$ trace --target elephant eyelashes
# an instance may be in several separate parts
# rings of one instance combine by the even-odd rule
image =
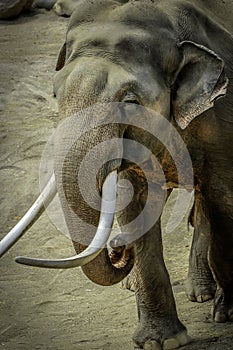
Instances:
[[[123,102],[130,103],[140,105],[140,103],[136,100],[127,100]]]
[[[127,93],[123,99],[123,101],[122,102],[135,104],[140,105],[139,101],[136,95],[132,93]]]

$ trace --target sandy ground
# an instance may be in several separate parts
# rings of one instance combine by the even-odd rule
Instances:
[[[41,218],[19,242],[0,261],[0,348],[7,350],[23,350],[46,349],[53,350],[132,349],[131,337],[137,323],[135,302],[133,293],[121,289],[119,285],[111,287],[99,287],[88,281],[79,269],[71,270],[43,270],[17,265],[14,261],[15,255],[28,255],[44,257],[65,257],[73,254],[73,249],[68,239],[56,230],[45,213]],[[46,143],[56,123],[57,113],[56,102],[53,97],[52,82],[57,53],[64,41],[67,19],[58,17],[52,12],[41,11],[29,16],[23,16],[13,21],[1,22],[0,41],[0,82],[1,123],[0,134],[1,145],[0,154],[0,179],[1,183],[0,200],[0,236],[3,237],[13,226],[32,203],[39,193],[38,183],[40,158]],[[220,350],[233,349],[233,324],[213,324],[210,314],[211,302],[203,304],[192,303],[187,300],[184,289],[184,283],[187,272],[188,256],[192,232],[187,232],[187,225],[185,221],[174,232],[164,235],[165,255],[168,268],[170,272],[180,317],[186,325],[193,340],[191,344],[183,348],[188,350],[203,349]]]

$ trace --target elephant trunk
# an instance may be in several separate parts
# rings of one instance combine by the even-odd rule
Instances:
[[[130,271],[134,264],[134,248],[114,247],[109,256],[106,243],[110,235],[115,211],[117,179],[117,169],[120,168],[123,156],[123,137],[126,127],[121,124],[107,122],[91,125],[92,113],[90,109],[90,114],[82,118],[75,117],[66,119],[59,127],[55,139],[55,152],[54,171],[57,190],[71,239],[78,254],[70,258],[52,260],[23,257],[17,257],[16,261],[22,264],[39,267],[50,268],[68,268],[82,266],[84,272],[90,280],[101,285],[112,285],[121,281]]]
[[[104,286],[110,286],[120,282],[128,275],[132,268],[134,264],[134,252],[133,248],[126,252],[127,258],[120,267],[119,264],[115,265],[109,255],[108,251],[105,247],[101,252],[96,258],[86,265],[81,267],[84,273],[92,282]],[[83,248],[84,250],[84,246],[74,243],[74,246],[78,254]],[[122,254],[122,261],[125,254]]]
[[[55,168],[55,173],[58,193],[71,239],[77,254],[83,252],[90,244],[96,232],[99,222],[101,210],[101,197],[103,184],[107,176],[112,172],[120,168],[123,154],[122,135],[124,131],[114,125],[109,124],[91,130],[90,134],[79,137],[76,142],[76,135],[73,141],[70,140],[71,133],[69,132],[69,140],[65,141],[65,137],[62,131],[63,142],[61,142],[61,134],[58,138],[56,153]],[[114,252],[109,255],[107,248],[104,248],[96,258],[82,267],[84,274],[92,281],[101,285],[112,285],[119,282],[126,277],[132,268],[134,263],[134,253],[133,249],[127,250],[122,249],[122,257],[115,264],[114,257]],[[67,141],[69,145],[67,148]]]
[[[16,262],[26,265],[47,268],[71,268],[86,265],[97,257],[105,246],[110,235],[113,222],[116,202],[117,172],[114,171],[109,174],[104,182],[102,190],[101,211],[97,230],[95,235],[90,244],[85,250],[85,244],[79,244],[76,248],[79,254],[68,258],[51,260],[34,258],[22,256],[20,257],[16,257]],[[108,285],[116,282],[122,278],[119,274],[119,267],[124,269],[123,276],[129,271],[133,264],[133,252],[129,249],[117,246],[113,250],[110,255],[110,260],[117,272],[114,274],[113,278],[104,283],[103,280],[97,283]],[[108,270],[104,270],[106,277],[109,275],[109,268]],[[78,244],[75,241],[74,244]],[[108,263],[109,261],[109,255],[108,257]]]

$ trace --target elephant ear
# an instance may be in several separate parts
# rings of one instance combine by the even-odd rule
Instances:
[[[65,64],[66,54],[66,44],[65,42],[60,50],[57,61],[56,67],[56,71],[58,71],[62,69]]]
[[[183,52],[183,58],[179,68],[174,86],[173,103],[173,115],[177,123],[181,129],[185,129],[193,119],[213,106],[216,99],[225,95],[228,82],[224,72],[224,63],[222,59],[217,56],[214,52],[205,47],[189,41],[184,41],[179,44]]]

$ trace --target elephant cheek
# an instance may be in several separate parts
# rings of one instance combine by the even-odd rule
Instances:
[[[157,113],[164,117],[168,119],[170,118],[171,110],[171,94],[170,90],[166,90],[162,92],[157,100],[154,105],[153,108]]]

